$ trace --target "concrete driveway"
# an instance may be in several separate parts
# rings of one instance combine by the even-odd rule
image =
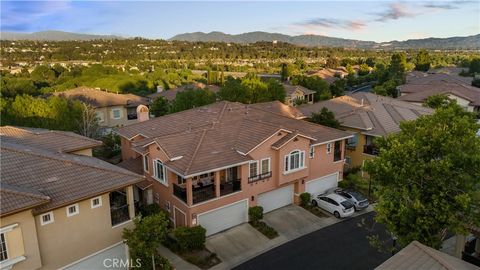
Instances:
[[[296,205],[290,205],[265,214],[263,220],[272,227],[282,236],[288,239],[293,239],[321,228],[336,223],[338,220],[332,217],[324,218],[320,218],[301,207]]]

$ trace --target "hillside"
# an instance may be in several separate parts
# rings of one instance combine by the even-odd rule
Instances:
[[[478,35],[463,37],[437,38],[415,39],[403,41],[396,41],[379,43],[371,41],[365,41],[337,38],[318,35],[307,35],[291,36],[277,33],[257,32],[252,32],[235,35],[226,34],[221,32],[214,32],[206,33],[200,32],[180,34],[173,37],[169,40],[190,41],[201,41],[206,42],[210,41],[219,42],[248,43],[252,43],[260,41],[272,41],[276,40],[280,42],[284,42],[302,46],[338,47],[366,49],[373,49],[377,48],[390,49],[416,49],[420,48],[437,49],[480,49],[480,34]]]
[[[83,40],[111,39],[123,39],[122,37],[111,35],[100,35],[84,34],[67,32],[59,31],[43,31],[39,32],[29,33],[5,32],[0,32],[0,40],[25,40],[60,41]]]

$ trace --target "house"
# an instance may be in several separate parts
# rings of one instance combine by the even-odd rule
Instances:
[[[399,122],[413,120],[420,116],[433,113],[432,109],[391,98],[364,92],[358,92],[352,94],[339,97],[309,105],[302,105],[297,108],[307,117],[313,113],[318,112],[324,107],[331,111],[335,114],[335,118],[340,122],[342,129],[355,132],[355,136],[348,140],[347,144],[345,157],[347,166],[354,167],[363,166],[365,160],[370,159],[378,155],[378,150],[374,143],[375,138],[385,136],[400,131]]]
[[[1,151],[0,224],[0,269],[88,269],[101,267],[103,258],[126,258],[126,249],[122,239],[123,228],[132,228],[133,224],[132,219],[135,214],[134,185],[144,180],[142,176],[102,161],[91,156],[91,148],[98,146],[101,142],[67,132],[6,126],[0,127]]]
[[[344,78],[348,75],[348,71],[343,67],[335,69],[331,68],[324,68],[320,70],[312,72],[309,73],[309,76],[317,76],[321,78],[327,82],[328,84],[332,84],[333,83],[337,80],[343,78]]]
[[[131,94],[121,94],[108,92],[86,87],[80,87],[61,92],[56,92],[53,95],[73,100],[77,100],[90,105],[95,108],[100,127],[110,128],[128,125],[136,122],[145,120],[149,118],[149,112],[148,108],[149,102],[147,98]]]
[[[458,270],[471,270],[480,269],[474,265],[437,250],[424,245],[417,241],[413,241],[408,245],[386,261],[374,269],[377,270],[395,270],[418,269],[443,270],[449,270],[453,269]]]
[[[397,87],[400,95],[398,99],[416,104],[421,105],[432,95],[442,94],[455,101],[467,111],[474,112],[480,112],[480,89],[472,86],[466,83],[469,79],[470,82],[472,78],[449,75],[442,73],[429,74],[420,72],[415,72],[407,76],[407,83]]]
[[[285,89],[286,94],[285,101],[286,104],[291,106],[295,106],[298,104],[304,103],[313,104],[314,100],[315,91],[311,90],[299,85],[292,85],[288,83],[284,83],[283,85]]]
[[[122,158],[139,165],[152,185],[154,202],[170,213],[170,218],[175,226],[193,226],[199,224],[206,228],[208,236],[248,221],[248,208],[257,205],[263,206],[265,213],[297,201],[302,192],[319,193],[336,186],[341,179],[344,162],[345,139],[351,137],[351,133],[314,124],[291,117],[294,114],[290,107],[277,101],[252,105],[224,101],[156,118],[121,128],[117,132],[121,136]]]
[[[217,93],[220,89],[220,87],[215,85],[206,85],[202,83],[193,83],[191,84],[183,85],[176,88],[171,89],[167,90],[163,90],[163,88],[157,88],[157,92],[149,95],[147,96],[151,102],[158,97],[162,96],[163,97],[168,101],[173,101],[175,98],[177,93],[182,92],[189,89],[203,90],[207,90],[207,89],[213,92],[213,93]]]

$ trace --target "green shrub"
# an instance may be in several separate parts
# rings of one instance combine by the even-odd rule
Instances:
[[[153,204],[145,205],[143,206],[139,209],[142,216],[144,217],[160,213],[161,211],[161,210],[158,204],[154,203]]]
[[[278,232],[273,228],[266,224],[265,222],[259,221],[254,227],[263,234],[270,239],[272,239],[278,236]]]
[[[311,194],[307,192],[303,192],[305,193],[300,194],[300,202],[301,206],[305,207],[309,205],[311,200]]]
[[[206,229],[201,226],[197,226],[193,227],[180,227],[176,228],[173,232],[174,236],[176,239],[178,247],[180,251],[187,251],[200,250],[205,247],[206,233]]]
[[[253,224],[257,224],[262,218],[263,220],[263,207],[259,206],[253,206],[255,207],[250,207],[248,212],[249,216],[249,219]]]

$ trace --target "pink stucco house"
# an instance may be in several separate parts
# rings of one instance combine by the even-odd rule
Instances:
[[[249,105],[229,102],[220,102],[214,104],[156,118],[121,128],[118,132],[121,136],[123,163],[142,171],[149,181],[145,183],[145,193],[139,195],[149,202],[155,202],[170,213],[170,217],[175,226],[193,226],[199,224],[207,229],[207,236],[248,221],[248,208],[257,205],[263,206],[265,213],[299,201],[298,197],[302,192],[318,193],[335,186],[341,178],[344,162],[345,140],[352,135],[348,132],[326,127],[300,120],[302,114],[295,109],[279,102],[273,102]]]

